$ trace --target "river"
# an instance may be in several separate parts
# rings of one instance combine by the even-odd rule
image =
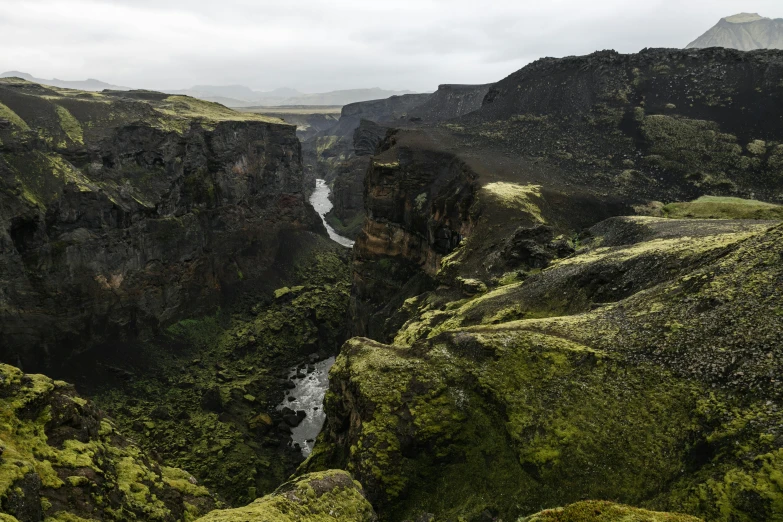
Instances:
[[[326,228],[330,238],[341,245],[350,248],[354,246],[354,241],[339,235],[327,221],[324,216],[334,207],[329,198],[330,190],[325,180],[316,179],[316,188],[310,198],[310,202],[320,216]]]
[[[296,368],[290,370],[289,377],[295,383],[295,388],[287,392],[284,400],[276,409],[289,408],[294,411],[304,411],[306,416],[298,425],[292,428],[291,443],[299,445],[305,458],[312,452],[315,440],[321,431],[326,417],[323,407],[323,402],[328,386],[328,373],[336,359],[332,357],[308,366],[309,373]],[[331,239],[343,246],[350,248],[354,245],[353,241],[336,233],[332,226],[326,221],[325,215],[334,207],[329,199],[330,190],[325,180],[317,179],[316,188],[310,199],[312,205],[321,217]]]
[[[314,446],[314,442],[322,428],[326,417],[323,407],[323,402],[328,386],[328,372],[335,361],[334,357],[309,365],[310,372],[301,377],[296,378],[297,374],[301,376],[304,372],[295,368],[291,369],[290,376],[296,387],[286,393],[286,397],[283,403],[278,406],[278,411],[286,407],[296,411],[304,411],[306,416],[298,426],[292,428],[292,444],[299,444],[305,457],[309,456]]]

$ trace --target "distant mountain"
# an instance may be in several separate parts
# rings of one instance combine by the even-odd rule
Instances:
[[[756,13],[743,13],[721,19],[718,24],[687,46],[687,48],[727,47],[745,51],[760,49],[783,49],[783,19],[772,19],[763,17]]]
[[[197,85],[188,89],[170,90],[161,90],[167,94],[184,95],[222,104],[229,107],[240,108],[259,106],[294,106],[298,105],[343,106],[352,103],[388,98],[392,96],[412,93],[412,91],[394,91],[377,88],[341,90],[315,94],[306,94],[292,88],[284,87],[269,91],[257,91],[242,85]],[[17,71],[10,71],[0,74],[0,78],[17,77],[44,85],[90,91],[101,91],[105,89],[119,91],[129,91],[133,88],[114,85],[94,79],[89,79],[82,81],[70,81],[55,79],[48,80],[35,77],[28,73]]]
[[[0,74],[0,78],[17,77],[33,82],[44,85],[89,91],[101,91],[105,89],[125,91],[131,88],[119,86],[114,85],[94,79],[89,79],[81,81],[71,81],[55,79],[48,80],[34,77],[27,73],[16,71],[8,71]]]
[[[393,91],[376,88],[343,90],[313,94],[305,94],[291,88],[281,88],[270,91],[256,91],[241,85],[220,86],[198,85],[189,89],[165,91],[171,94],[183,94],[223,104],[227,106],[239,108],[254,106],[291,106],[300,105],[341,106],[353,103],[387,98],[392,96],[411,93],[411,91]]]
[[[313,94],[305,94],[285,100],[280,105],[327,105],[334,106],[366,101],[377,100],[407,94],[414,94],[413,91],[393,91],[385,90],[377,88],[363,89],[340,90],[325,93]]]

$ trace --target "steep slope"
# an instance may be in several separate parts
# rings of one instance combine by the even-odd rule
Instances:
[[[301,151],[294,127],[260,115],[236,113],[222,106],[189,98],[144,91],[91,93],[45,87],[16,79],[0,79],[0,332],[5,341],[0,349],[0,359],[32,369],[52,368],[72,355],[108,340],[150,338],[164,327],[188,316],[208,313],[242,293],[274,289],[276,275],[270,271],[282,247],[296,236],[325,232],[318,216],[304,198],[307,190],[302,172]]]
[[[42,520],[140,520],[168,522],[191,520],[215,507],[215,499],[192,476],[183,470],[161,466],[119,433],[110,419],[104,417],[94,405],[75,394],[71,386],[39,375],[28,375],[10,366],[0,364],[0,511],[20,522],[38,522]]]
[[[781,468],[780,345],[783,326],[778,311],[783,304],[780,290],[765,283],[783,278],[777,258],[783,227],[760,223],[749,229],[741,222],[713,224],[666,220],[649,224],[617,221],[602,225],[595,247],[517,282],[470,294],[442,273],[439,290],[405,302],[411,316],[392,346],[356,337],[345,346],[331,374],[328,428],[306,469],[343,466],[362,482],[383,520],[403,520],[430,513],[437,517],[479,520],[484,512],[504,520],[586,498],[610,498],[653,509],[685,512],[711,520],[775,520],[782,515],[783,495],[776,478]]]
[[[697,48],[720,47],[731,48],[746,51],[761,49],[783,49],[783,19],[773,19],[762,17],[755,13],[743,13],[721,19],[718,24],[694,41],[688,44],[687,48]]]
[[[434,122],[443,121],[467,114],[480,108],[484,99],[491,85],[451,85],[447,84],[439,86],[438,90],[434,93],[423,103],[410,112],[410,117],[416,119],[427,122]]]

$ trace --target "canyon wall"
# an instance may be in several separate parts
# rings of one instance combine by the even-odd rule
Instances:
[[[144,339],[185,316],[207,313],[236,295],[240,284],[245,291],[264,287],[277,254],[293,233],[325,233],[318,216],[306,201],[300,146],[293,127],[256,115],[240,115],[221,106],[188,98],[142,92],[93,94],[44,87],[9,78],[0,83],[0,307],[1,360],[39,370],[49,362],[110,339]]]

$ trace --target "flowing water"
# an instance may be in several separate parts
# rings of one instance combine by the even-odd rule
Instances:
[[[279,411],[286,407],[296,411],[304,411],[306,416],[300,424],[292,429],[292,444],[299,444],[305,457],[310,454],[314,446],[314,441],[322,429],[326,417],[323,407],[323,403],[328,384],[328,372],[335,361],[335,357],[331,358],[309,365],[310,373],[295,368],[291,369],[289,377],[296,384],[295,388],[287,392],[283,403],[277,407]],[[304,374],[303,378],[296,376]]]
[[[315,440],[322,428],[326,417],[323,407],[323,402],[328,386],[328,373],[336,358],[332,357],[327,359],[307,366],[306,370],[292,368],[289,373],[290,380],[294,382],[295,388],[287,392],[284,400],[276,409],[289,408],[295,412],[304,411],[306,416],[297,426],[292,428],[292,444],[298,444],[301,448],[303,454],[306,458],[312,451]],[[330,190],[325,180],[317,179],[316,188],[310,199],[312,205],[321,217],[331,239],[345,247],[353,247],[354,241],[339,235],[325,219],[325,215],[334,207],[329,199]]]
[[[354,241],[339,235],[327,221],[324,216],[334,207],[329,199],[330,190],[325,180],[316,179],[316,189],[310,198],[310,202],[321,217],[331,239],[343,246],[353,248]]]

